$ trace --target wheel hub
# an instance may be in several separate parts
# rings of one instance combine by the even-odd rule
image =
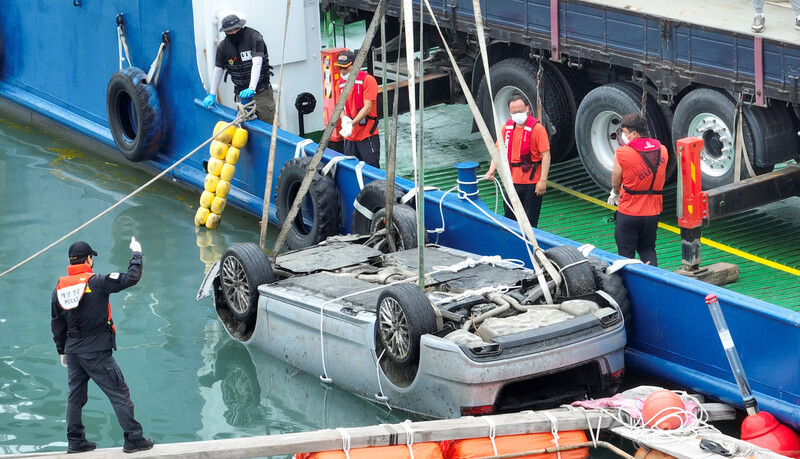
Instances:
[[[613,111],[607,110],[598,114],[592,121],[590,134],[592,149],[597,160],[603,166],[610,172],[613,168],[614,154],[616,150],[620,145],[617,132],[621,125],[621,121],[622,115]]]
[[[249,288],[247,278],[244,267],[236,257],[230,256],[224,259],[222,265],[221,284],[225,298],[231,310],[239,314],[243,314],[249,306]]]
[[[404,314],[398,302],[392,298],[386,298],[380,303],[379,316],[379,331],[381,339],[388,352],[399,359],[409,354],[410,346],[410,336],[408,324]]]
[[[699,137],[704,140],[704,147],[701,153],[701,170],[704,175],[716,177],[722,176],[728,173],[733,165],[734,159],[734,136],[726,123],[719,116],[709,113],[701,113],[694,117],[689,125],[687,135]]]

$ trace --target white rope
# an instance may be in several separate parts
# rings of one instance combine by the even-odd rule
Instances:
[[[496,433],[496,424],[489,416],[481,418],[489,425],[489,438],[490,438],[493,450],[495,456],[499,456],[498,452],[495,439]]]
[[[410,199],[414,199],[418,191],[416,187],[411,189],[399,199],[399,203],[406,204],[412,200]],[[439,190],[436,186],[426,186],[422,188],[425,191]]]
[[[42,254],[97,220],[129,199],[144,190],[159,179],[167,174],[217,137],[213,135],[200,145],[150,180],[91,219],[63,236],[44,248],[0,274],[0,278],[11,272]],[[222,128],[221,131],[228,127],[240,123],[240,114],[235,119]]]
[[[593,443],[593,447],[596,449],[598,447],[597,443],[598,439],[601,429],[601,423],[605,412],[600,410],[600,416],[598,416],[597,428],[593,430],[587,411],[584,407],[575,407],[571,405],[561,405],[571,411],[578,411],[583,415],[587,422],[588,429],[590,437]]]
[[[351,446],[351,438],[348,432],[343,428],[336,428],[342,437],[343,444],[342,449],[347,459],[351,459],[349,453]]]
[[[556,447],[560,447],[559,440],[560,436],[558,434],[558,421],[549,411],[544,411],[544,414],[550,419],[551,423],[551,434],[554,436],[552,441]],[[561,454],[560,449],[557,453],[558,459],[561,459]]]
[[[413,430],[411,427],[411,420],[407,420],[399,424],[403,427],[407,434],[407,439],[406,443],[410,454],[410,459],[414,459],[414,454],[413,447],[414,441],[413,434]]]
[[[479,193],[477,188],[475,192],[471,193],[467,193],[462,190],[459,186],[458,189],[458,196],[460,199],[464,199],[470,196],[477,196]],[[477,185],[478,181],[479,180],[471,181],[464,181],[458,180],[455,182],[459,185],[473,185]]]
[[[305,139],[297,143],[297,145],[295,151],[294,158],[298,158],[302,156],[307,156],[304,149],[304,147],[314,142],[310,139]]]
[[[389,398],[383,392],[381,380],[380,375],[380,361],[384,355],[386,351],[384,348],[380,355],[376,361],[376,374],[379,391],[375,396],[376,400],[380,401],[385,403],[390,412],[392,409],[388,402]]]

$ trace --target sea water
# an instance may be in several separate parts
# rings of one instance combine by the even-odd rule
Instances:
[[[0,278],[0,454],[66,451],[65,409],[67,394],[67,371],[61,366],[50,329],[50,298],[58,278],[66,274],[68,245],[77,240],[87,240],[96,251],[94,271],[104,273],[126,270],[130,259],[130,237],[140,240],[144,256],[143,277],[137,285],[110,297],[117,332],[117,358],[129,386],[137,420],[157,443],[185,442],[400,422],[410,416],[363,400],[258,351],[251,351],[228,337],[218,320],[209,297],[198,302],[195,298],[207,268],[232,244],[259,241],[259,219],[228,206],[217,231],[197,230],[192,222],[200,194],[162,179],[69,238]],[[0,223],[0,273],[10,269],[101,213],[151,179],[152,174],[131,167],[124,160],[108,160],[83,146],[71,144],[54,135],[10,120],[0,119],[0,182],[3,196]],[[123,434],[108,400],[95,384],[90,383],[88,402],[82,411],[88,439],[103,447],[122,447]],[[270,248],[278,230],[270,227]]]

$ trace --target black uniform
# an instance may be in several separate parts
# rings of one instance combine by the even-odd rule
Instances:
[[[267,48],[262,36],[258,31],[248,27],[244,27],[238,33],[228,36],[218,44],[215,59],[215,66],[224,69],[231,78],[236,94],[249,87],[253,57],[262,57],[263,60],[257,86],[254,92],[258,93],[270,86],[270,77],[272,73]]]
[[[82,408],[87,403],[88,379],[93,380],[103,391],[111,402],[124,433],[126,443],[142,441],[142,426],[134,418],[134,406],[130,399],[129,390],[119,367],[112,354],[115,349],[115,329],[111,320],[109,295],[135,285],[140,280],[142,273],[142,253],[134,252],[126,273],[94,274],[88,281],[82,297],[76,308],[68,310],[62,309],[57,297],[57,289],[53,292],[51,306],[51,327],[58,354],[66,354],[68,367],[67,436],[70,445],[76,445],[85,441],[85,429],[82,423]],[[87,265],[71,265],[70,274],[73,267],[92,271]]]

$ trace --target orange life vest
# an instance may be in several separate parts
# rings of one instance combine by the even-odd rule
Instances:
[[[91,291],[88,286],[89,279],[95,275],[87,264],[68,265],[68,275],[59,278],[56,290],[58,302],[62,309],[67,310],[71,310],[78,307],[84,294]],[[108,317],[106,326],[115,334],[116,332],[113,322],[110,301],[108,304]]]
[[[345,111],[347,116],[352,120],[364,106],[364,81],[367,75],[367,72],[362,70],[357,75],[355,83],[351,94],[353,97],[355,113],[351,113],[346,103],[345,105]],[[377,127],[377,118],[368,114],[361,122],[361,124],[366,124],[367,120],[371,121],[373,123],[369,131],[373,135]],[[347,82],[347,79],[340,79],[339,86],[339,93],[341,94]]]
[[[507,121],[504,140],[507,147],[507,154],[508,162],[510,167],[519,167],[523,168],[523,172],[527,172],[526,168],[530,168],[529,180],[533,180],[535,176],[537,168],[541,163],[541,161],[534,162],[531,160],[530,145],[533,127],[540,121],[532,116],[528,116],[523,131],[523,136],[520,143],[519,152],[513,152],[513,140],[516,123],[511,118]]]

